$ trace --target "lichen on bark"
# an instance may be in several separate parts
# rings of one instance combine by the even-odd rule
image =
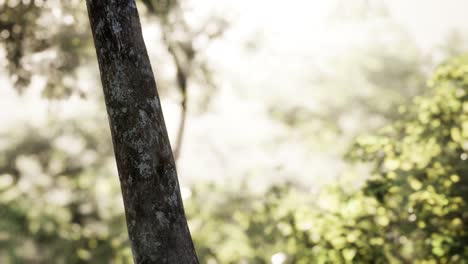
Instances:
[[[165,125],[155,80],[142,35],[138,13],[134,0],[87,0],[88,12],[96,50],[109,120],[123,197],[130,241],[135,263],[198,263],[185,216],[174,160]]]

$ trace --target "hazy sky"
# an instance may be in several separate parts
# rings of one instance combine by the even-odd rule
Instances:
[[[286,131],[274,126],[267,114],[267,104],[272,102],[298,104],[313,107],[320,96],[329,92],[320,87],[312,87],[310,81],[311,65],[321,65],[322,60],[326,66],[330,57],[347,51],[353,45],[364,46],[372,40],[374,32],[385,35],[389,18],[382,22],[379,18],[367,20],[365,23],[345,20],[337,25],[330,25],[330,18],[335,10],[337,1],[329,0],[314,1],[310,0],[275,1],[269,0],[239,0],[235,1],[205,0],[206,3],[218,12],[232,19],[231,30],[219,44],[214,46],[209,53],[215,63],[216,75],[223,82],[216,100],[220,106],[212,112],[202,117],[193,117],[188,126],[189,135],[185,145],[186,157],[193,157],[202,149],[207,132],[211,134],[212,145],[221,155],[213,154],[205,156],[207,162],[199,162],[198,166],[212,170],[204,176],[222,175],[235,179],[252,170],[256,172],[257,179],[266,178],[271,181],[271,176],[283,174],[271,171],[276,166],[282,166],[284,177],[299,178],[316,183],[318,178],[324,180],[332,178],[341,169],[340,155],[335,153],[327,153],[322,150],[304,149],[301,142],[294,142],[294,131]],[[435,48],[443,42],[449,32],[456,30],[468,34],[468,23],[464,23],[468,6],[468,0],[386,0],[390,18],[396,26],[409,33],[414,42],[408,43],[409,49],[416,45],[426,54],[432,54]],[[200,176],[199,170],[194,169],[194,164],[181,160],[182,175]],[[271,149],[264,145],[279,135],[289,137],[288,145],[276,143]],[[258,48],[252,52],[242,52],[242,46],[248,42],[255,44]],[[358,0],[341,0],[346,8],[354,8],[354,3],[363,2]],[[229,158],[221,167],[212,166],[218,163],[219,156]],[[303,168],[313,168],[313,175],[304,173]],[[343,97],[343,93],[332,93],[336,97]],[[194,11],[201,2],[195,0]],[[239,124],[243,124],[247,129],[239,129]]]
[[[468,33],[468,25],[466,17],[466,10],[468,10],[468,1],[464,0],[385,0],[393,18],[400,23],[410,31],[421,46],[425,49],[430,48],[439,42],[446,34],[452,30],[458,30],[466,34]]]

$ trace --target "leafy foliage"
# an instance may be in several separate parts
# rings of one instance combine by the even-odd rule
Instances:
[[[51,263],[78,263],[92,260],[102,263],[112,259],[123,261],[132,259],[128,247],[120,190],[110,166],[114,166],[111,157],[110,140],[102,140],[102,132],[92,124],[102,122],[94,117],[84,121],[68,120],[64,125],[51,120],[48,125],[42,129],[24,126],[19,130],[10,131],[16,136],[3,135],[14,140],[2,149],[0,161],[0,213],[2,217],[0,224],[0,263]]]
[[[8,0],[0,2],[0,41],[6,52],[6,66],[12,82],[19,91],[23,91],[30,85],[33,76],[40,76],[45,79],[44,94],[47,98],[59,98],[68,96],[74,92],[82,95],[80,91],[73,91],[74,75],[75,71],[90,53],[91,35],[86,24],[77,22],[86,20],[87,16],[83,5],[78,1],[69,0],[65,1],[18,1]]]
[[[330,188],[321,193],[312,195],[299,189],[292,184],[271,187],[265,194],[259,195],[223,191],[224,197],[215,189],[202,189],[201,193],[196,192],[187,205],[188,214],[195,216],[190,222],[198,253],[203,263],[211,261],[218,263],[312,263],[349,263],[353,261],[359,263],[383,263],[382,248],[383,242],[379,235],[378,229],[369,229],[373,224],[372,217],[360,217],[364,213],[372,214],[376,204],[374,200],[360,195],[348,195],[339,187]],[[205,206],[207,201],[212,201],[216,198],[214,205]]]
[[[378,135],[359,138],[348,156],[353,159],[372,162],[374,166],[374,174],[363,190],[366,194],[377,199],[387,212],[388,223],[384,226],[386,243],[393,243],[396,252],[400,252],[400,257],[406,261],[417,260],[441,263],[455,262],[468,258],[467,235],[468,225],[467,202],[468,174],[468,99],[468,76],[467,57],[460,57],[440,66],[428,84],[433,90],[433,96],[415,98],[413,106],[399,108],[403,118],[382,130]]]

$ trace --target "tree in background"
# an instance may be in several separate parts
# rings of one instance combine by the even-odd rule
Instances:
[[[79,67],[88,64],[93,55],[91,36],[85,23],[86,11],[79,1],[68,0],[64,1],[5,1],[0,4],[0,43],[4,46],[6,53],[5,65],[12,83],[19,92],[23,92],[30,86],[32,77],[42,77],[46,79],[42,92],[44,97],[50,99],[65,99],[72,95],[87,96],[87,91],[80,90],[77,74]],[[177,160],[181,151],[189,104],[189,88],[191,82],[201,84],[203,97],[200,102],[195,102],[194,105],[201,105],[206,108],[215,89],[215,84],[211,75],[211,70],[207,59],[203,56],[203,52],[212,41],[222,35],[227,26],[227,21],[219,16],[213,15],[207,18],[201,26],[196,28],[187,23],[182,5],[184,1],[169,1],[141,0],[136,3],[142,3],[147,15],[152,18],[157,18],[161,34],[161,40],[150,45],[161,45],[166,47],[171,60],[165,64],[173,64],[176,72],[173,82],[168,82],[168,86],[175,88],[180,94],[181,117],[179,123],[179,127],[174,142],[174,155]],[[197,47],[194,43],[201,39],[204,45]]]
[[[189,87],[190,81],[195,81],[201,84],[204,90],[205,98],[197,104],[206,109],[215,86],[208,62],[200,55],[213,40],[220,37],[226,29],[228,24],[226,20],[220,16],[213,15],[207,18],[200,26],[196,27],[190,26],[186,19],[182,5],[184,1],[176,0],[162,1],[146,0],[142,0],[142,2],[150,14],[157,17],[160,25],[162,38],[174,63],[175,69],[175,83],[180,95],[180,119],[176,137],[174,141],[174,156],[177,161],[180,156],[187,117],[190,94]],[[205,43],[203,46],[195,45],[196,41]]]

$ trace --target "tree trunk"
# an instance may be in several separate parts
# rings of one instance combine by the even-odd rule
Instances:
[[[198,263],[185,216],[172,152],[167,133],[154,77],[143,39],[138,14],[134,0],[87,0],[88,12],[96,50],[109,120],[124,203],[129,236],[135,263]]]

